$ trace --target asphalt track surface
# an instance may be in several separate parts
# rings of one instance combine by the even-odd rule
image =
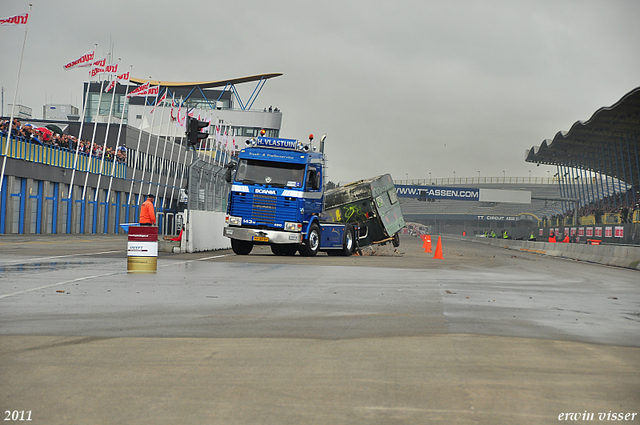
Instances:
[[[442,239],[444,260],[425,252],[419,239],[403,238],[400,249],[384,246],[355,257],[276,257],[262,246],[246,257],[223,251],[186,254],[159,254],[157,274],[127,273],[125,236],[1,235],[0,240],[0,406],[4,421],[15,412],[29,412],[32,424],[551,424],[580,415],[580,422],[640,422],[640,274],[636,271],[552,258],[465,242],[450,236]]]

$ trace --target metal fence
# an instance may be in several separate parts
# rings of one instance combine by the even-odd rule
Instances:
[[[224,175],[226,171],[225,167],[211,163],[198,159],[190,165],[187,192],[188,197],[187,208],[191,210],[212,211],[225,212],[227,207],[228,195],[230,191],[231,185],[224,180]]]

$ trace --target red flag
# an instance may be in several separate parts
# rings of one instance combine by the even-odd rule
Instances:
[[[116,80],[112,81],[105,91],[106,92],[108,92],[115,87],[116,83],[124,83],[129,81],[130,77],[130,72],[126,72],[116,77]]]
[[[109,92],[110,90],[114,88],[117,82],[117,80],[113,80],[105,90],[105,93]]]
[[[137,96],[139,95],[144,96],[148,90],[150,85],[150,81],[140,86],[131,92],[127,97]]]
[[[63,66],[64,69],[67,70],[80,66],[88,66],[84,64],[90,63],[89,64],[93,61],[95,53],[94,51],[88,51],[79,58]]]
[[[20,25],[26,25],[27,23],[28,17],[28,13],[24,13],[24,14],[14,16],[6,18],[0,18],[0,26],[3,25],[11,26]]]
[[[117,63],[115,64],[111,64],[100,67],[95,67],[91,69],[90,74],[91,77],[95,77],[97,75],[102,73],[113,74],[117,74],[118,69],[118,65]]]
[[[119,83],[121,81],[124,82],[129,82],[130,78],[130,72],[126,72],[117,77]]]
[[[77,66],[82,67],[89,67],[93,66],[98,67],[105,67],[106,65],[106,57],[93,61],[86,62],[79,65]]]
[[[150,113],[153,113],[155,109],[156,105],[157,106],[165,100],[167,96],[167,91],[169,90],[165,90],[165,91],[163,95],[156,103]]]

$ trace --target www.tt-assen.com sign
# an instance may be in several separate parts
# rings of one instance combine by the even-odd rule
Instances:
[[[476,188],[444,187],[432,186],[395,185],[396,191],[398,197],[405,197],[418,198],[422,197],[436,199],[463,200],[474,201],[478,201],[480,196],[480,189]]]

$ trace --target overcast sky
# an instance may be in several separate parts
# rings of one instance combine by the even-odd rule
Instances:
[[[328,136],[326,143],[332,181],[350,181],[390,172],[395,179],[441,177],[512,176],[545,176],[556,169],[524,163],[525,151],[581,120],[588,120],[598,108],[611,105],[640,84],[640,0],[471,1],[455,0],[429,1],[325,0],[318,2],[263,0],[222,1],[210,0],[171,1],[167,0],[33,0],[17,102],[33,108],[35,117],[41,118],[44,103],[71,103],[81,108],[83,70],[63,71],[63,65],[98,45],[98,55],[108,52],[111,43],[124,68],[132,64],[134,77],[174,81],[205,81],[276,72],[284,75],[268,81],[253,108],[278,107],[283,111],[281,137],[306,140],[309,133]],[[4,90],[4,104],[12,103],[24,33],[23,27],[4,26],[0,28],[0,83]],[[28,1],[1,0],[0,19],[28,11]],[[253,83],[237,86],[245,102],[254,87]]]

